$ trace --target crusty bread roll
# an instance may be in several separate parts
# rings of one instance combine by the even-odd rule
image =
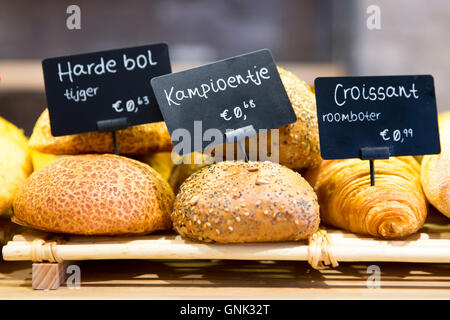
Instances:
[[[191,175],[182,185],[176,197],[174,207],[171,215],[175,230],[185,237],[206,242],[235,243],[298,240],[307,238],[317,230],[319,225],[319,209],[316,196],[311,187],[299,174],[281,165],[269,162],[247,162],[225,161],[205,167]]]
[[[402,157],[375,161],[375,186],[370,186],[370,178],[369,161],[364,161],[357,159],[335,160],[324,160],[318,168],[308,170],[305,176],[316,192],[319,200],[321,216],[321,220],[326,224],[357,233],[371,235],[376,237],[389,238],[403,237],[414,233],[422,227],[427,215],[427,203],[420,182],[420,166],[413,157]]]
[[[171,228],[170,213],[173,204],[174,196],[169,186],[158,173],[149,166],[138,161],[119,156],[118,155],[84,155],[64,157],[54,161],[34,172],[16,194],[13,205],[14,213],[13,221],[19,224],[50,232],[93,235],[143,234],[162,229]]]
[[[450,112],[445,112],[439,116],[439,127],[440,133],[441,153],[438,155],[425,155],[423,158],[421,170],[421,179],[423,188],[427,198],[430,203],[443,214],[450,218]]]
[[[109,132],[91,132],[87,133],[55,137],[51,134],[50,123],[48,109],[46,109],[41,115],[36,123],[29,141],[29,146],[43,153],[60,154],[68,154],[70,155],[88,153],[114,153],[114,148],[112,134]],[[119,153],[129,155],[143,155],[156,152],[171,151],[172,147],[172,143],[166,126],[164,122],[152,123],[129,127],[122,130],[117,130],[117,140],[119,149]]]
[[[315,96],[310,87],[303,81],[297,78],[294,74],[279,67],[278,71],[295,113],[297,117],[297,121],[295,123],[279,128],[279,163],[293,169],[299,169],[319,166],[321,159],[320,154],[320,150]]]
[[[14,196],[18,189],[25,181],[32,171],[32,165],[29,148],[28,147],[28,141],[21,130],[11,123],[0,117],[0,215],[6,214],[10,212],[11,207]]]

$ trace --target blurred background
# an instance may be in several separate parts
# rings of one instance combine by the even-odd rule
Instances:
[[[369,0],[229,0],[225,1],[205,0],[80,0],[72,1],[52,0],[26,1],[0,0],[0,115],[20,126],[29,135],[37,118],[46,105],[40,61],[45,58],[71,54],[133,46],[163,41],[168,42],[174,71],[183,69],[263,48],[269,48],[278,64],[288,68],[311,85],[317,76],[357,75],[430,74],[434,75],[439,111],[450,110],[450,2],[446,0]],[[81,8],[81,30],[70,30],[66,27],[67,7],[74,4]],[[374,5],[380,8],[380,29],[369,29],[368,22],[375,13],[367,8]]]

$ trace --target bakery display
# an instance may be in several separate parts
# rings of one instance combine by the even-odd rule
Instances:
[[[282,241],[306,239],[319,228],[319,208],[316,195],[309,184],[297,173],[281,165],[269,162],[255,162],[225,161],[205,167],[191,175],[181,186],[176,198],[171,216],[175,230],[183,236],[191,239],[209,242],[232,243],[255,242]]]
[[[439,116],[440,144],[441,142],[441,153],[437,155],[426,155],[423,157],[421,169],[421,179],[423,188],[427,198],[430,203],[443,214],[450,218],[450,112],[445,112]]]
[[[150,166],[134,160],[120,156],[104,154],[105,155],[89,155],[69,156],[54,161],[33,173],[17,193],[13,202],[14,214],[13,221],[19,224],[50,232],[90,235],[144,234],[158,230],[170,228],[171,224],[169,214],[172,209],[174,195],[166,181],[154,170]]]
[[[369,166],[367,162],[357,159],[335,160],[323,160],[318,168],[308,170],[305,177],[313,187],[317,194],[320,206],[321,219],[325,224],[357,233],[370,235],[383,238],[393,238],[404,237],[414,233],[421,228],[427,215],[427,205],[420,181],[420,165],[411,157],[403,157],[386,160],[376,160],[375,175],[376,182],[375,186],[370,186]]]
[[[7,214],[10,210],[13,198],[19,187],[24,183],[26,178],[30,175],[33,169],[27,139],[21,130],[11,123],[0,117],[0,215]]]
[[[10,193],[12,210],[5,221],[13,221],[21,234],[16,236],[5,227],[0,226],[0,235],[11,241],[3,252],[7,260],[30,260],[36,263],[49,262],[56,264],[66,260],[136,259],[254,259],[308,261],[312,268],[335,267],[342,261],[371,261],[448,262],[449,257],[445,251],[446,222],[432,222],[433,215],[445,220],[445,216],[428,210],[427,200],[443,213],[448,215],[448,162],[447,155],[449,116],[444,114],[440,119],[442,155],[424,156],[421,166],[419,156],[375,160],[375,186],[370,186],[369,162],[356,159],[324,161],[320,155],[314,91],[289,71],[277,68],[297,118],[296,122],[280,128],[275,150],[269,147],[275,130],[245,140],[244,146],[251,161],[227,161],[220,152],[224,146],[180,156],[172,150],[172,145],[165,123],[146,124],[116,131],[120,156],[111,154],[114,150],[111,132],[95,132],[58,137],[51,135],[48,110],[43,111],[28,142],[19,129],[0,131],[0,138],[17,135],[16,145],[22,154],[4,142],[3,158],[10,167],[0,167],[8,175],[15,174],[16,191]],[[268,141],[267,154],[255,154],[248,142],[257,141],[260,149],[261,138]],[[227,144],[235,150],[234,157],[242,152],[237,144]],[[267,108],[277,107],[277,100],[271,101]],[[403,131],[395,129],[389,137],[398,139],[394,133]]]
[[[48,109],[46,109],[41,115],[36,123],[29,141],[29,146],[41,152],[55,154],[68,154],[99,153],[114,153],[114,148],[112,134],[109,132],[91,132],[87,133],[55,137],[51,134],[50,123]],[[164,122],[152,123],[129,127],[122,130],[117,130],[117,140],[119,149],[119,153],[130,155],[143,155],[156,152],[171,151],[172,147],[172,143],[166,126]]]

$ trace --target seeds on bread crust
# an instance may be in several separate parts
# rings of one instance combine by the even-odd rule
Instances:
[[[192,175],[181,185],[180,190],[175,200],[174,209],[171,215],[174,227],[182,236],[197,240],[201,238],[205,241],[212,241],[226,243],[277,241],[296,240],[304,239],[316,231],[319,225],[319,209],[316,196],[310,185],[297,173],[281,165],[269,162],[247,162],[225,161],[205,167]],[[189,223],[193,220],[200,221],[200,223]],[[195,197],[195,205],[191,204]]]

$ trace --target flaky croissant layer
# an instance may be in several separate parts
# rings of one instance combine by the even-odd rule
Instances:
[[[375,160],[375,186],[370,186],[370,177],[369,162],[357,159],[335,160],[323,160],[319,167],[308,171],[306,177],[317,193],[320,205],[321,219],[324,223],[356,233],[369,234],[377,237],[388,238],[403,237],[414,233],[423,226],[427,213],[427,205],[420,181],[420,165],[411,157],[401,157],[385,160]]]

